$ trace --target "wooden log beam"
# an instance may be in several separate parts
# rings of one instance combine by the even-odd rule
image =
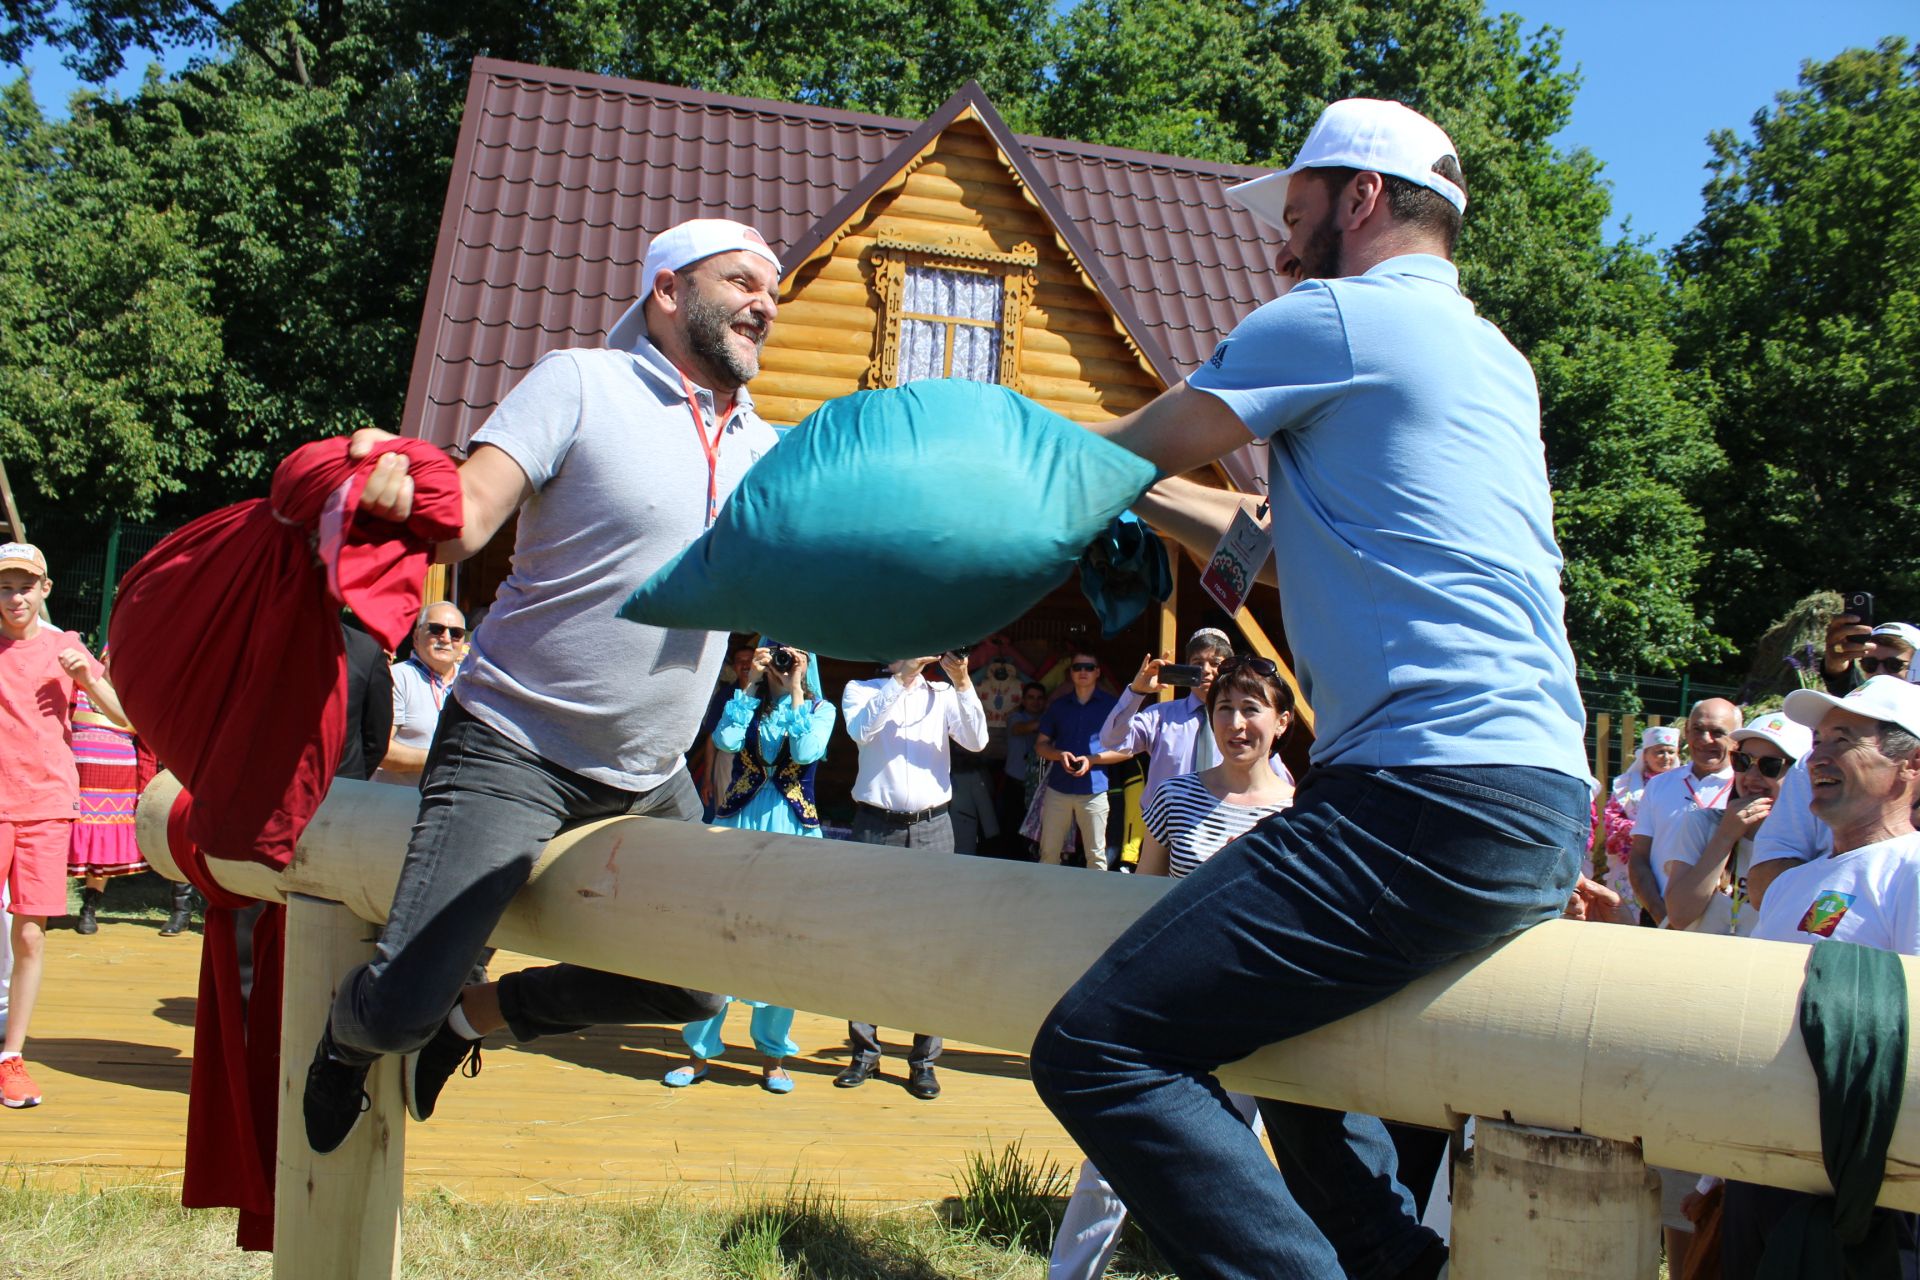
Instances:
[[[1234,1089],[1440,1127],[1470,1114],[1640,1144],[1647,1162],[1824,1193],[1815,1081],[1795,1021],[1807,949],[1783,943],[1555,921],[1437,971],[1375,1007],[1226,1067],[1221,1076]],[[1024,1052],[1052,1003],[1171,882],[633,818],[576,827],[555,839],[493,937],[495,945],[531,954]],[[261,897],[297,892],[342,902],[365,921],[384,920],[418,801],[408,789],[337,781],[284,874],[245,864],[216,864],[222,885]],[[1920,1210],[1920,1082],[1912,1062],[1880,1203]],[[165,843],[165,819],[178,783],[162,774],[140,802],[140,848],[155,867],[178,879]],[[1920,993],[1920,962],[1906,958],[1909,991]]]

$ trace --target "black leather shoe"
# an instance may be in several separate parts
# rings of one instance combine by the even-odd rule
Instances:
[[[865,1059],[856,1057],[845,1069],[836,1076],[833,1082],[837,1088],[854,1088],[864,1083],[878,1073],[878,1059]]]
[[[91,935],[98,931],[97,916],[98,907],[104,896],[104,891],[87,888],[82,891],[81,909],[77,916],[73,927],[75,932],[82,935]]]
[[[921,1064],[911,1066],[906,1090],[917,1099],[929,1100],[938,1096],[942,1090],[932,1064]]]

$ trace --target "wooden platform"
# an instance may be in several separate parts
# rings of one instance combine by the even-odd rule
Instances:
[[[529,1201],[582,1196],[652,1197],[669,1191],[722,1198],[808,1185],[857,1201],[901,1203],[943,1199],[967,1154],[988,1152],[1014,1140],[1072,1170],[1079,1154],[1033,1094],[1023,1058],[951,1042],[939,1063],[943,1096],[925,1103],[904,1092],[904,1032],[883,1028],[885,1075],[854,1091],[832,1088],[831,1079],[847,1061],[845,1023],[802,1013],[792,1031],[803,1053],[787,1062],[797,1088],[785,1097],[765,1093],[747,1031],[747,1008],[734,1008],[726,1039],[743,1048],[696,1087],[670,1091],[659,1078],[685,1056],[676,1028],[625,1028],[488,1048],[479,1078],[451,1080],[433,1122],[407,1128],[409,1194],[438,1190],[461,1198]],[[130,1183],[177,1184],[181,1174],[200,937],[160,938],[157,921],[108,921],[90,938],[60,928],[50,934],[47,975],[26,1056],[47,1101],[35,1109],[0,1112],[0,1169],[52,1188]],[[504,953],[494,963],[495,974],[530,962]]]

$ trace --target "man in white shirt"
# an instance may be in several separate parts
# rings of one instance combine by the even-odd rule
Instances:
[[[983,751],[989,738],[985,711],[971,681],[965,657],[952,654],[895,661],[888,677],[847,683],[842,698],[843,720],[859,749],[852,837],[857,842],[943,853],[955,852],[951,818],[951,743],[970,751]],[[849,1035],[855,1052],[851,1063],[834,1081],[841,1088],[855,1088],[877,1073],[881,1050],[873,1024],[849,1022]],[[916,1032],[909,1058],[909,1093],[930,1100],[940,1092],[933,1065],[942,1048],[941,1038]],[[921,672],[937,660],[951,684],[933,684]]]
[[[1695,703],[1684,726],[1690,755],[1690,767],[1665,771],[1648,782],[1634,825],[1629,856],[1629,875],[1637,900],[1655,925],[1665,921],[1666,862],[1688,814],[1698,810],[1723,810],[1734,785],[1730,759],[1733,733],[1741,727],[1738,708],[1726,699],[1712,698]]]
[[[1756,938],[1813,944],[1830,939],[1920,956],[1920,835],[1913,826],[1911,808],[1920,779],[1920,690],[1899,676],[1874,676],[1843,698],[1813,690],[1794,691],[1785,701],[1786,714],[1813,730],[1813,744],[1805,758],[1812,813],[1832,831],[1832,853],[1783,872],[1774,880],[1763,901]],[[1723,1271],[1727,1276],[1751,1275],[1772,1228],[1803,1195],[1729,1181],[1723,1208]],[[1893,1219],[1903,1276],[1914,1269],[1915,1217],[1901,1213]]]
[[[392,667],[393,728],[388,751],[371,780],[417,787],[443,708],[460,661],[467,632],[463,613],[452,602],[442,601],[427,606],[417,620],[412,639],[413,653]]]

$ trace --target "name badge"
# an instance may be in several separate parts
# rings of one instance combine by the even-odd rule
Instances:
[[[1201,585],[1208,595],[1230,615],[1237,614],[1244,605],[1259,572],[1272,548],[1269,524],[1255,519],[1244,507],[1238,511],[1201,576]]]

